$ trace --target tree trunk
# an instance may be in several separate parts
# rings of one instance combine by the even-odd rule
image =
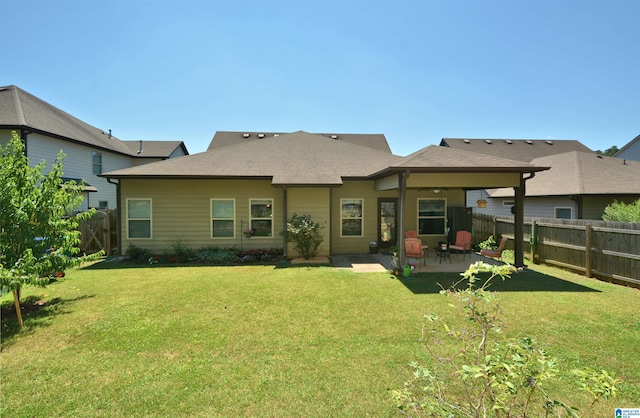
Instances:
[[[18,291],[17,289],[13,291],[15,308],[16,308],[16,313],[19,324],[21,329],[23,329],[24,328],[23,323],[21,312],[19,297]]]

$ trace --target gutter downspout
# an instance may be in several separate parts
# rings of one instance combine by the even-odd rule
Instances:
[[[107,178],[107,182],[116,186],[116,190],[117,204],[116,206],[117,210],[116,224],[117,236],[117,245],[118,255],[122,255],[122,241],[121,218],[122,214],[121,205],[121,189],[119,180],[116,182],[112,181],[112,178]]]
[[[285,231],[287,230],[288,210],[288,192],[286,184],[283,188],[283,230]],[[287,235],[286,231],[283,235],[283,256],[285,259],[288,255],[287,252],[288,244]]]

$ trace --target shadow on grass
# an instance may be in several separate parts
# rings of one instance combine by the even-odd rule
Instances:
[[[600,291],[541,273],[530,270],[515,273],[504,281],[498,277],[493,279],[489,290],[493,291],[508,292],[517,292],[521,291],[532,292],[600,292]],[[461,279],[460,273],[419,273],[409,279],[401,277],[400,282],[412,292],[415,294],[434,294],[448,288]],[[488,273],[478,274],[478,277],[485,280],[489,277]],[[458,287],[465,287],[467,283],[466,281],[459,284]]]
[[[0,307],[0,312],[1,318],[0,325],[2,337],[2,349],[8,346],[18,334],[31,333],[38,328],[50,325],[53,317],[61,314],[65,314],[71,312],[68,308],[70,304],[76,301],[96,297],[93,295],[85,295],[70,299],[54,298],[46,301],[42,295],[31,295],[24,298],[20,301],[21,312],[25,330],[21,330],[18,322],[13,299],[3,301]]]
[[[267,262],[256,262],[240,264],[221,264],[201,262],[168,263],[157,263],[153,264],[143,263],[137,263],[129,261],[103,260],[89,265],[81,267],[82,270],[99,270],[122,269],[138,269],[161,268],[173,268],[196,267],[232,267],[255,266],[274,266],[275,268],[279,268],[281,263],[280,261]],[[287,263],[285,259],[283,263]]]

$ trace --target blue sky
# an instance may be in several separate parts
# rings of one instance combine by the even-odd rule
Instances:
[[[216,130],[348,133],[385,133],[394,154],[407,155],[444,137],[539,139],[577,139],[594,150],[624,145],[640,132],[640,0],[546,0],[298,1],[47,0],[4,0],[0,6],[4,22],[1,43],[3,52],[0,85],[16,85],[92,125],[112,132],[121,139],[183,139],[191,153],[204,151]]]

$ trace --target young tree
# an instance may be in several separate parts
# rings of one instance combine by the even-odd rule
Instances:
[[[307,260],[316,256],[323,240],[321,224],[312,220],[311,215],[307,214],[299,215],[295,213],[291,217],[287,222],[287,229],[282,233],[286,235],[288,241],[293,243],[295,249]]]
[[[32,168],[24,152],[25,147],[15,131],[6,147],[0,146],[0,287],[13,292],[17,315],[21,328],[23,325],[20,308],[20,288],[25,285],[46,286],[52,278],[69,268],[100,257],[102,252],[88,256],[79,256],[80,233],[77,228],[79,220],[86,219],[95,213],[95,209],[73,215],[72,211],[78,208],[83,198],[81,194],[83,186],[72,182],[62,183],[64,153],[60,152],[48,175],[42,173],[46,166],[44,161]]]

